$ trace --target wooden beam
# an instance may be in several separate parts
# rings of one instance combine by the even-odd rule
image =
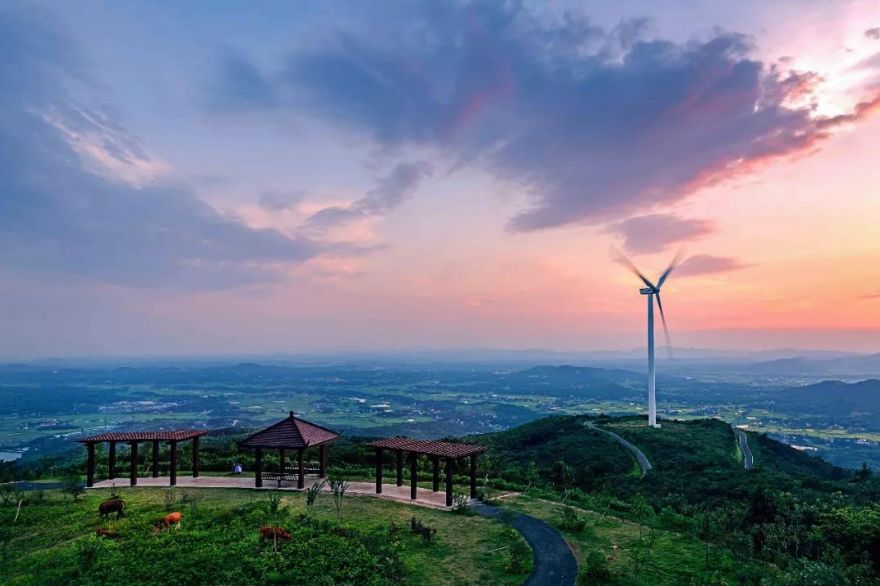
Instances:
[[[418,458],[418,454],[414,452],[410,452],[410,469],[411,493],[410,497],[412,501],[417,499],[417,490],[418,474],[417,470]]]
[[[177,480],[178,451],[177,441],[173,440],[170,443],[170,486],[176,486]]]
[[[137,486],[137,468],[138,446],[138,442],[132,441],[130,444],[130,486]]]
[[[322,443],[319,447],[319,478],[324,479],[326,476],[326,445]]]
[[[262,448],[255,448],[255,487],[260,488],[263,486],[262,469]]]
[[[153,440],[152,445],[152,478],[159,478],[159,460],[160,444],[159,440]]]
[[[90,442],[86,445],[87,449],[87,487],[93,487],[94,483],[95,469],[95,444],[92,442]]]
[[[397,475],[396,480],[396,486],[403,486],[403,456],[404,458],[403,450],[398,449],[396,452],[396,471]]]
[[[108,462],[108,476],[111,480],[116,478],[116,441],[109,441]]]
[[[477,480],[476,482],[477,474],[477,455],[473,453],[470,457],[470,499],[477,499]]]
[[[383,464],[382,460],[383,454],[383,449],[380,447],[376,447],[376,459],[375,463],[376,475],[376,494],[382,494],[382,484]]]
[[[199,477],[200,473],[199,437],[197,436],[192,439],[192,477],[195,478]]]
[[[452,506],[453,502],[453,483],[454,465],[455,467],[454,459],[450,458],[446,458],[445,474],[446,492],[446,506]]]
[[[440,460],[438,456],[434,456],[430,459],[432,459],[433,471],[432,488],[433,492],[438,492],[440,483]]]
[[[304,460],[304,449],[300,448],[298,451],[298,477],[297,486],[300,490],[304,488],[305,481],[304,477],[305,473]]]

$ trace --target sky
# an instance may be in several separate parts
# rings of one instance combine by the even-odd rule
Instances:
[[[645,345],[645,304],[637,280],[618,260],[622,252],[650,277],[657,277],[680,249],[684,258],[663,287],[664,306],[675,346],[726,349],[800,348],[879,352],[880,340],[880,4],[872,0],[654,0],[522,2],[189,2],[84,2],[3,2],[0,13],[0,358],[248,354],[442,348],[628,349]]]

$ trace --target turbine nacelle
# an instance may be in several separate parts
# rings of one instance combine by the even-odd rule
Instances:
[[[659,289],[647,288],[641,288],[639,292],[643,295],[648,295],[650,294],[659,293]]]

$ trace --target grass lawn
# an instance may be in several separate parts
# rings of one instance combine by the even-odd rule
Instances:
[[[521,584],[529,571],[531,560],[519,574],[507,573],[511,545],[522,538],[504,525],[481,517],[460,515],[361,496],[345,496],[338,516],[331,494],[321,493],[306,524],[299,517],[307,511],[304,493],[282,493],[279,512],[272,514],[267,492],[225,489],[171,489],[145,487],[118,491],[127,504],[124,519],[101,522],[97,511],[99,503],[108,497],[110,490],[90,490],[76,502],[57,491],[45,491],[42,502],[36,493],[28,493],[18,521],[13,524],[15,504],[1,505],[3,583],[21,585],[82,584],[204,584],[289,583],[293,575],[316,584],[382,584],[396,581],[381,573],[398,564],[400,582],[410,584]],[[278,525],[294,533],[292,541],[280,545],[278,553],[269,545],[260,550],[258,530],[261,525]],[[153,522],[170,510],[183,512],[181,528],[154,535],[151,530]],[[409,522],[413,516],[437,531],[430,544],[410,531]],[[117,539],[98,538],[93,535],[98,525],[117,530]],[[389,530],[392,522],[401,529]]]
[[[612,516],[581,509],[576,510],[587,519],[587,527],[582,531],[576,532],[563,529],[560,524],[562,504],[523,495],[504,501],[506,506],[542,519],[559,529],[573,550],[578,561],[579,568],[583,568],[589,552],[598,551],[609,560],[612,575],[604,580],[591,580],[587,583],[668,585],[726,583],[735,584],[740,567],[728,553],[714,547],[710,549],[710,572],[705,570],[706,554],[704,543],[691,537],[670,531],[653,530],[653,546],[646,552],[640,546],[640,524]],[[647,527],[642,527],[641,537],[647,538],[651,533]],[[639,556],[643,561],[637,563]]]

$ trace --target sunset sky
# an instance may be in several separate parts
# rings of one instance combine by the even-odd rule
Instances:
[[[728,349],[793,348],[880,351],[880,4],[875,0],[758,0],[477,3],[383,2],[194,2],[3,2],[0,15],[0,359],[443,348],[629,349],[644,345],[644,303],[637,280],[614,260],[614,248],[625,251],[650,277],[661,272],[680,246],[687,258],[664,287],[664,304],[676,346]]]

